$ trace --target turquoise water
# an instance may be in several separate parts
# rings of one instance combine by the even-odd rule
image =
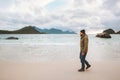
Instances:
[[[55,45],[59,44],[57,45],[65,44],[69,44],[76,43],[78,41],[79,37],[79,35],[71,35],[65,34],[67,35],[62,35],[58,34],[60,35],[56,34],[40,34],[42,35],[38,34],[28,34],[30,35],[23,34],[25,35],[21,34],[11,34],[13,35],[9,34],[2,34],[4,35],[0,35],[0,44],[40,44],[47,45],[51,44],[49,45],[57,44]],[[11,37],[10,36],[18,37],[20,39],[18,40],[6,40],[7,37]]]
[[[32,34],[27,35],[23,34],[2,34],[4,35],[0,35],[0,60],[18,61],[39,61],[48,61],[67,60],[78,60],[79,58],[79,51],[80,53],[79,46],[79,41],[80,39],[78,34],[43,34],[37,35],[39,34]],[[120,62],[120,35],[110,35],[113,37],[110,39],[96,38],[95,35],[88,35],[89,37],[89,49],[87,57],[87,59],[92,61],[103,60],[110,60],[114,61],[119,60]],[[9,37],[12,36],[17,37],[20,39],[18,40],[6,40],[5,38]]]

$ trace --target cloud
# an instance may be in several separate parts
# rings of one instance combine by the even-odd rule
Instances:
[[[100,31],[107,28],[112,28],[116,30],[120,29],[120,25],[119,20],[120,22],[120,0],[0,0],[0,14],[1,12],[0,19],[0,29],[12,29],[10,30],[17,29],[23,27],[27,25],[32,25],[37,26],[41,28],[60,27],[60,26],[63,27],[71,29],[77,32],[79,32],[80,29],[86,29],[88,32],[93,33],[97,31],[99,32]]]
[[[1,12],[0,18],[0,22],[2,25],[0,26],[3,26],[7,28],[10,29],[14,29],[11,27],[15,26],[17,29],[17,25],[22,27],[24,27],[20,25],[29,25],[33,24],[34,26],[34,22],[39,18],[42,18],[45,14],[44,7],[45,6],[52,1],[54,0],[43,0],[45,1],[41,0],[34,0],[36,1],[32,0],[0,0],[0,3],[3,5],[0,5],[0,14]],[[42,19],[41,20],[41,22],[43,22]],[[8,28],[8,26],[12,26],[10,27]]]

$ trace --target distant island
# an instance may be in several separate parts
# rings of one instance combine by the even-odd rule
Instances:
[[[0,30],[0,34],[77,34],[75,32],[71,31],[63,31],[59,29],[54,28],[48,29],[41,29],[37,27],[33,26],[27,26],[21,29],[12,31],[4,30]]]
[[[114,34],[120,34],[120,31],[116,32],[112,29],[107,29],[103,31],[103,33]]]
[[[109,34],[120,34],[120,31],[116,32],[112,29],[106,29],[108,30],[104,30],[102,33],[98,33],[96,36],[96,37],[105,38],[111,38],[111,35]]]

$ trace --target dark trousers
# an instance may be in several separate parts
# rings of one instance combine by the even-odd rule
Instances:
[[[87,53],[84,54],[86,55],[82,55],[82,50],[80,53],[80,58],[82,66],[82,69],[86,68],[85,67],[85,63],[88,67],[90,65],[86,59],[85,60]]]

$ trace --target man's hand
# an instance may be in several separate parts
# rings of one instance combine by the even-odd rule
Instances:
[[[82,56],[86,55],[84,54],[86,53],[82,52]]]

